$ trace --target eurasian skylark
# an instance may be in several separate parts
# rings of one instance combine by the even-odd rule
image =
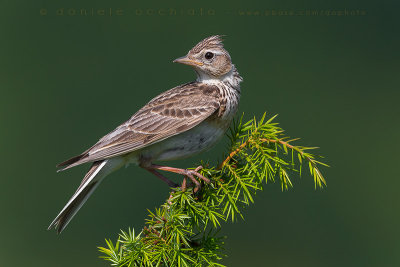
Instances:
[[[196,81],[184,84],[171,89],[154,98],[136,113],[127,121],[102,138],[94,145],[80,155],[59,164],[60,171],[88,162],[94,162],[74,194],[48,228],[56,227],[58,233],[62,232],[73,217],[105,177],[112,172],[129,163],[134,163],[154,174],[172,187],[179,186],[158,172],[160,170],[181,174],[191,179],[198,188],[199,183],[194,176],[209,182],[207,178],[198,173],[198,170],[189,170],[157,165],[152,162],[181,159],[209,149],[222,137],[229,126],[238,108],[240,96],[240,83],[242,79],[232,62],[229,53],[224,49],[221,36],[212,36],[203,40],[191,49],[186,56],[174,60],[174,62],[192,66],[197,74]],[[185,177],[182,183],[186,184]]]

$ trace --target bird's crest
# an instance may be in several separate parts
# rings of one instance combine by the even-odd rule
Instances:
[[[194,47],[189,51],[194,54],[195,54],[201,51],[205,48],[211,49],[216,48],[223,48],[223,40],[221,35],[215,35],[206,38],[201,41]]]

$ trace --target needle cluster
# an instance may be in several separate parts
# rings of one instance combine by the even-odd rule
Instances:
[[[243,219],[242,209],[254,202],[254,196],[259,191],[269,182],[279,181],[283,191],[293,186],[291,176],[295,173],[301,176],[303,164],[307,166],[314,181],[316,187],[323,187],[327,184],[319,169],[321,165],[328,166],[316,160],[316,156],[308,152],[312,147],[297,146],[283,134],[283,130],[273,121],[276,116],[266,120],[266,113],[259,120],[253,119],[245,123],[241,122],[244,116],[234,123],[229,134],[230,143],[228,153],[223,161],[214,167],[202,162],[200,173],[211,180],[210,184],[203,183],[201,189],[195,193],[190,187],[183,191],[179,187],[173,189],[169,197],[161,207],[149,212],[145,227],[138,233],[130,229],[121,232],[115,244],[110,240],[106,240],[107,246],[98,248],[103,254],[102,258],[110,261],[112,266],[224,266],[220,262],[225,255],[223,250],[225,237],[219,234],[222,222],[234,221],[239,218]]]

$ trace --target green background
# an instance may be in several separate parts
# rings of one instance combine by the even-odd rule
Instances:
[[[245,221],[224,225],[223,233],[227,235],[225,264],[229,266],[400,266],[399,226],[400,222],[398,189],[400,185],[398,170],[399,130],[399,4],[374,1],[365,2],[333,1],[321,3],[316,1],[232,1],[215,3],[204,1],[166,2],[112,1],[2,1],[0,5],[0,148],[1,177],[0,182],[0,266],[108,266],[99,256],[96,246],[104,246],[104,238],[115,240],[119,230],[133,226],[139,231],[143,226],[147,211],[160,205],[168,195],[168,188],[156,178],[135,166],[113,173],[99,188],[61,235],[45,230],[75,190],[88,167],[82,166],[56,174],[56,164],[85,150],[102,136],[127,119],[150,99],[165,90],[194,79],[194,73],[189,67],[171,63],[173,59],[183,55],[202,38],[215,34],[226,34],[225,45],[243,78],[240,112],[245,112],[246,119],[268,112],[269,116],[279,113],[278,121],[291,137],[301,137],[300,144],[322,147],[317,151],[332,168],[322,168],[328,183],[327,189],[314,190],[312,179],[306,175],[294,181],[294,188],[282,193],[279,184],[270,184],[256,198],[256,203],[245,210]],[[271,9],[278,10],[364,10],[364,15],[259,15]],[[192,167],[201,159],[220,160],[226,139],[213,150],[190,160],[173,162],[173,166]],[[82,9],[122,8],[124,15],[68,15],[69,8]],[[176,9],[177,15],[146,14],[170,9]],[[215,15],[200,15],[200,7],[205,12],[210,10]],[[64,8],[64,15],[57,15],[58,8]],[[246,10],[256,12],[246,15],[238,13]]]

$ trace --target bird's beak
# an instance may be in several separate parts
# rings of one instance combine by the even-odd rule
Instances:
[[[173,61],[174,63],[178,63],[192,66],[203,66],[204,64],[200,62],[190,59],[186,56],[184,56],[179,58],[178,58]]]

